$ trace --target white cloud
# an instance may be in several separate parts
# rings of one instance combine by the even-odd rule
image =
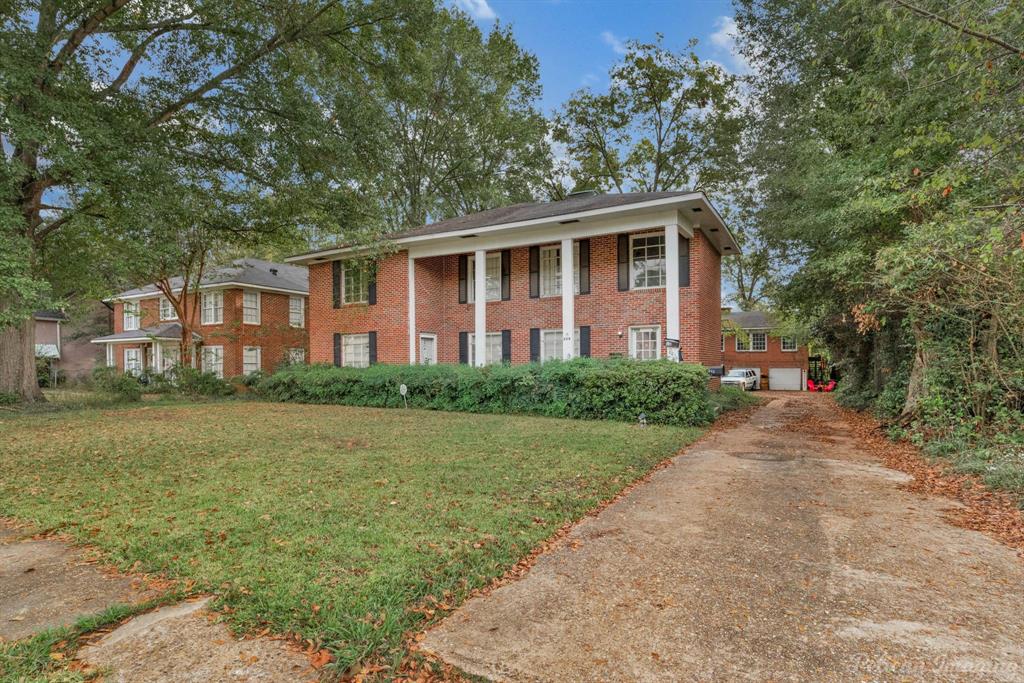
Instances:
[[[606,30],[600,34],[603,41],[612,48],[613,51],[618,54],[624,54],[628,51],[623,40],[614,35],[611,31]]]
[[[738,33],[738,28],[733,16],[719,16],[715,22],[715,31],[709,35],[709,41],[719,54],[724,56],[728,63],[728,70],[737,74],[745,74],[750,72],[750,65],[739,51],[736,42],[736,37]]]
[[[496,13],[486,0],[455,0],[455,4],[474,18],[480,20],[492,20],[497,17]]]

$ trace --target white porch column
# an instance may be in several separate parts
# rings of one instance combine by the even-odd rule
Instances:
[[[162,343],[158,341],[154,340],[152,344],[153,353],[152,368],[154,372],[158,373],[162,372]]]
[[[575,290],[574,281],[574,249],[573,238],[561,240],[560,256],[561,266],[562,300],[563,356],[566,361],[575,357],[575,336],[574,303]]]
[[[106,363],[107,367],[115,367],[116,365],[114,354],[114,345],[109,342],[105,344],[106,350]]]
[[[408,326],[409,360],[410,365],[416,364],[417,358],[417,341],[416,318],[415,283],[415,261],[410,253],[408,256],[408,275],[407,279],[408,293]]]
[[[475,365],[482,368],[486,363],[486,250],[476,250],[474,257],[474,300],[475,324],[474,329],[475,341]]]
[[[666,289],[666,339],[680,341],[679,260],[679,227],[673,223],[665,226]]]

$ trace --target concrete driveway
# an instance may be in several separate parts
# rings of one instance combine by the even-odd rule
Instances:
[[[541,557],[525,578],[469,602],[426,635],[423,647],[471,674],[509,681],[718,681],[1024,681],[1024,565],[1012,550],[983,535],[946,524],[942,512],[959,504],[947,499],[914,495],[898,488],[907,476],[883,467],[861,450],[824,396],[779,393],[746,423],[703,441],[599,515],[581,523],[557,549]]]

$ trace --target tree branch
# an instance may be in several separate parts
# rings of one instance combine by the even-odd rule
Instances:
[[[59,74],[68,60],[77,50],[85,39],[95,31],[100,25],[132,0],[111,0],[107,4],[101,7],[91,15],[87,17],[79,28],[73,31],[56,56],[49,64],[50,70],[55,74]]]
[[[941,16],[902,0],[891,0],[896,4],[920,16],[942,24],[963,33],[979,39],[999,46],[1024,58],[1024,48],[1017,47],[996,36],[967,28],[966,24],[960,26]]]

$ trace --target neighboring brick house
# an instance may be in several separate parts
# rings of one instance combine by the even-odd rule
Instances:
[[[443,221],[391,236],[393,251],[368,268],[359,250],[346,246],[320,250],[286,259],[310,266],[310,361],[357,367],[375,363],[522,363],[575,356],[657,358],[681,352],[683,361],[720,368],[720,257],[738,252],[738,246],[705,194],[697,192],[603,194],[579,193],[557,202],[518,204]],[[561,285],[572,280],[573,290]]]
[[[733,312],[728,309],[722,309],[722,334],[721,341],[726,371],[736,368],[752,368],[758,370],[761,378],[761,388],[780,390],[805,390],[808,368],[808,348],[804,345],[799,345],[794,338],[770,334],[775,324],[770,314],[762,311]]]
[[[36,358],[46,360],[55,379],[59,376],[60,380],[73,380],[88,376],[96,365],[102,363],[104,353],[89,341],[94,334],[110,329],[110,309],[99,301],[75,311],[72,317],[61,311],[38,311],[34,313]]]
[[[186,304],[186,316],[197,306],[193,336],[196,346],[194,357],[202,369],[226,377],[248,374],[257,370],[272,371],[283,362],[306,362],[308,354],[308,273],[306,268],[252,259],[239,259],[227,266],[213,269],[205,275],[199,290]],[[114,334],[91,340],[106,347],[107,365],[129,372],[166,371],[180,362],[181,327],[173,307],[154,284],[120,293],[112,299],[114,310]],[[170,284],[178,292],[183,281],[178,278]]]

